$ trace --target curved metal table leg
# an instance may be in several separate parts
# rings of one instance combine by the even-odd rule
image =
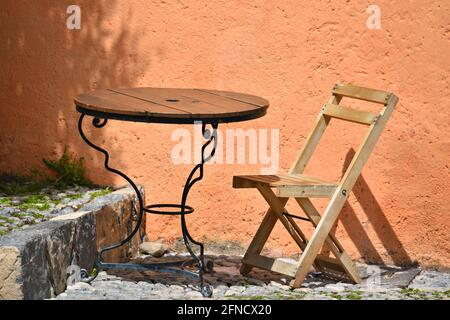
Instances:
[[[137,186],[130,178],[120,171],[109,166],[109,153],[104,149],[92,143],[86,136],[83,131],[82,125],[85,115],[81,113],[78,124],[78,129],[81,136],[84,141],[91,147],[96,150],[100,152],[104,155],[104,167],[109,171],[120,176],[124,179],[131,185],[135,192],[137,197],[139,206],[138,211],[138,219],[135,227],[129,235],[124,239],[118,243],[102,248],[98,251],[95,264],[96,268],[94,274],[84,279],[85,282],[90,282],[94,280],[102,268],[101,267],[103,260],[103,253],[110,250],[120,247],[130,241],[137,232],[142,224],[143,214],[143,199],[141,194]],[[95,128],[102,128],[108,123],[108,119],[93,118],[92,123]],[[132,202],[132,210],[135,208]]]
[[[206,270],[206,265],[204,259],[204,247],[203,243],[194,240],[188,231],[185,216],[186,203],[188,194],[190,190],[195,183],[203,178],[204,164],[214,156],[217,145],[217,131],[218,125],[217,123],[211,124],[213,131],[211,131],[206,129],[206,124],[202,124],[202,131],[203,137],[207,140],[202,147],[201,154],[201,162],[195,166],[188,177],[183,190],[181,205],[181,220],[183,239],[186,247],[193,258],[197,261],[199,269],[199,274],[201,290],[203,295],[209,297],[212,295],[212,288],[208,286],[204,286],[203,274]],[[199,246],[200,252],[199,256],[195,255],[190,245],[189,241]],[[205,155],[206,147],[213,142],[213,146],[208,157]],[[199,170],[199,175],[194,179],[194,174]]]
[[[142,195],[134,182],[126,175],[122,172],[109,166],[109,153],[104,149],[91,142],[86,136],[83,131],[82,124],[86,115],[82,113],[79,119],[78,126],[79,133],[84,141],[91,147],[104,155],[104,165],[105,169],[120,176],[130,184],[135,192],[138,200],[137,221],[136,225],[130,234],[124,239],[118,243],[106,247],[100,248],[96,257],[94,273],[90,276],[84,269],[82,272],[82,281],[88,283],[94,280],[101,270],[110,269],[125,269],[148,270],[173,273],[179,273],[200,279],[200,289],[203,296],[208,297],[212,296],[212,289],[208,286],[204,286],[203,274],[208,268],[212,268],[209,264],[205,264],[204,257],[204,248],[203,244],[193,239],[188,230],[186,222],[185,215],[194,212],[192,208],[186,205],[187,197],[191,188],[195,183],[203,178],[203,165],[214,156],[217,143],[217,124],[211,124],[213,131],[206,129],[206,124],[202,124],[202,132],[205,139],[207,140],[202,147],[202,158],[200,163],[195,166],[188,177],[184,187],[181,201],[181,205],[174,205],[182,210],[179,212],[166,214],[179,214],[181,217],[181,221],[184,244],[191,256],[198,265],[198,274],[187,270],[170,268],[177,266],[182,266],[186,263],[184,261],[148,264],[120,263],[104,263],[103,258],[104,252],[118,248],[129,242],[138,231],[142,223],[144,211],[149,212],[154,211],[145,208],[144,205]],[[109,119],[100,119],[94,116],[92,123],[95,128],[103,128],[107,123]],[[196,255],[191,246],[190,242],[200,247],[200,254]],[[205,155],[206,147],[213,142],[213,146],[208,157]],[[194,179],[194,174],[199,170],[199,175]],[[132,202],[132,210],[134,210],[134,203]]]

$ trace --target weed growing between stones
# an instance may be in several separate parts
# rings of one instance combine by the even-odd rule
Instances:
[[[72,200],[74,200],[79,199],[83,197],[83,194],[81,193],[77,193],[75,194],[67,195],[66,197]]]
[[[0,198],[0,205],[11,205],[11,199],[6,197],[4,198]]]
[[[4,225],[6,223],[10,223],[14,222],[14,220],[10,218],[6,217],[0,215],[0,225]]]
[[[106,188],[96,191],[92,192],[90,195],[90,200],[92,200],[96,198],[97,197],[106,195],[111,193],[112,192],[111,188],[107,187]]]
[[[403,296],[411,299],[418,300],[428,300],[429,298],[429,293],[426,292],[416,288],[405,288],[400,291],[400,292]],[[435,291],[431,293],[431,298],[439,300],[450,296],[450,290],[443,292]]]
[[[319,294],[332,299],[339,300],[361,300],[363,297],[363,292],[358,290],[345,290],[341,292],[339,292],[319,291]]]
[[[85,177],[85,169],[83,163],[83,158],[76,158],[68,152],[66,147],[61,157],[57,160],[53,160],[43,159],[43,161],[48,168],[53,171],[58,175],[52,182],[57,188],[62,189],[66,188],[66,187],[75,185],[88,187],[92,186],[92,182]]]
[[[230,295],[226,295],[225,298],[227,300],[270,300],[270,297],[269,297],[262,295],[244,296],[245,295],[228,294]]]
[[[433,298],[437,300],[441,300],[445,298],[450,298],[450,290],[445,290],[447,291],[436,291],[432,292],[432,294]]]
[[[23,210],[34,209],[41,211],[44,211],[49,209],[50,208],[50,204],[48,203],[49,199],[45,196],[40,194],[36,194],[28,197],[19,205],[19,209]]]
[[[353,293],[351,293],[347,295],[346,298],[350,300],[361,300],[362,298],[363,297],[359,294]]]
[[[35,213],[32,213],[33,218],[38,219],[43,219],[45,216],[42,214],[34,212]]]

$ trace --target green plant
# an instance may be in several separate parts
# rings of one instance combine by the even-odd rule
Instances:
[[[50,209],[50,205],[48,203],[44,203],[46,204],[43,204],[37,207],[37,209],[41,211],[45,211]]]
[[[27,217],[27,215],[28,214],[19,212],[17,213],[12,213],[11,216],[17,218],[22,219]]]
[[[281,292],[277,291],[273,293],[272,297],[273,299],[282,300],[286,297],[285,294],[284,294]]]
[[[419,289],[407,288],[403,288],[400,292],[405,295],[407,296],[411,296],[420,294],[420,290]]]
[[[227,300],[268,300],[268,298],[264,296],[260,295],[246,296],[242,295],[230,294],[229,294],[224,297]]]
[[[248,296],[247,299],[250,300],[266,300],[268,299],[264,296],[260,295],[256,295],[252,296]]]
[[[340,300],[342,299],[342,295],[341,295],[337,293],[333,292],[329,294],[330,297],[334,299]]]
[[[79,199],[83,197],[83,194],[81,193],[75,193],[77,194],[72,194],[65,196],[68,198],[72,200],[74,200]]]
[[[361,300],[362,298],[362,296],[360,294],[356,293],[351,293],[347,295],[346,298],[350,300]]]
[[[11,205],[11,199],[7,198],[0,198],[0,204],[5,205]]]
[[[400,291],[400,293],[401,293],[407,297],[410,298],[417,300],[421,299],[426,300],[428,300],[426,292],[422,291],[418,289],[409,288],[405,288]]]
[[[294,300],[303,300],[305,298],[306,294],[305,292],[296,292],[287,296],[283,297],[283,299]]]
[[[36,209],[42,211],[48,210],[50,207],[47,197],[43,195],[38,194],[36,195],[32,195],[28,197],[19,205],[19,209],[23,210],[32,209]]]
[[[55,205],[57,205],[61,203],[61,199],[50,199],[50,202],[54,204]]]
[[[48,200],[47,199],[44,195],[40,194],[35,194],[37,195],[32,195],[26,198],[23,202],[23,203],[30,204],[37,204],[44,203]]]
[[[91,194],[90,192],[90,200],[92,200],[96,198],[97,197],[106,195],[111,193],[113,191],[108,187],[106,188],[92,192]]]
[[[8,223],[12,223],[15,221],[12,219],[7,217],[1,216],[0,215],[0,220],[5,221]]]
[[[65,148],[63,154],[59,159],[55,161],[53,160],[43,159],[43,161],[48,168],[53,171],[57,174],[57,176],[53,183],[56,187],[62,189],[68,186],[80,185],[81,186],[92,186],[92,182],[85,177],[85,169],[83,163],[83,158],[77,159],[67,151],[67,148]]]
[[[32,212],[32,216],[36,219],[43,219],[45,216],[42,214],[34,212],[33,214]]]

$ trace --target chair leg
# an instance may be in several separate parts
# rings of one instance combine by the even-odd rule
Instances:
[[[254,255],[259,255],[261,252],[278,219],[277,213],[276,215],[271,208],[269,208],[263,219],[244,256],[243,261],[246,261],[246,259]],[[244,275],[248,274],[252,270],[253,266],[244,262],[243,262],[240,269],[240,273]],[[280,199],[283,206],[287,203],[288,199],[286,198]]]
[[[330,232],[343,206],[343,201],[336,201],[336,197],[333,197],[328,205],[313,234],[298,262],[298,269],[293,282],[292,281],[292,286],[296,288],[300,286],[304,280],[308,272]]]
[[[305,250],[308,242],[304,234],[296,224],[289,216],[284,216],[285,208],[288,198],[278,198],[269,186],[257,186],[258,189],[270,207],[256,233],[244,256],[240,271],[244,275],[249,273],[255,265],[272,270],[277,269],[277,272],[289,271],[288,274],[292,271],[294,276],[298,271],[298,267],[293,270],[290,268],[276,267],[270,263],[269,267],[260,265],[262,257],[260,254],[278,219],[280,220],[293,239],[294,239],[300,249]],[[344,257],[343,250],[339,243],[335,245],[331,239],[327,239],[327,243],[332,247],[333,252],[339,253],[336,260],[329,262],[330,259],[322,260],[327,257],[315,255],[312,262],[308,267],[307,272],[312,264],[319,271],[325,272],[323,263],[327,262],[333,266],[349,265],[349,262],[342,257]],[[313,212],[309,215],[312,223],[321,218],[317,212],[318,217],[313,215],[315,213],[310,210],[307,212]],[[344,271],[346,269],[342,267]]]
[[[288,199],[286,198],[281,198],[277,197],[270,187],[263,185],[257,187],[261,194],[282,223],[285,228],[289,233],[301,250],[305,250],[307,243],[307,238],[296,224],[291,218],[284,215],[285,211],[285,206]],[[323,267],[321,265],[318,261],[314,261],[313,264],[317,271],[323,271]]]
[[[354,263],[343,247],[338,240],[333,234],[329,234],[325,241],[326,245],[330,248],[331,251],[347,274],[350,279],[356,283],[360,283],[361,279],[359,274]],[[295,198],[297,202],[302,209],[308,217],[315,228],[320,221],[321,217],[319,213],[312,203],[309,198]]]

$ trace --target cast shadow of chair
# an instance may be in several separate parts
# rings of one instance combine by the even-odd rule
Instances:
[[[416,264],[411,259],[405,249],[389,222],[380,205],[376,199],[363,175],[361,173],[353,189],[353,193],[356,199],[362,208],[372,227],[377,235],[387,254],[395,265],[400,266],[410,266]],[[372,263],[381,265],[385,265],[385,260],[374,245],[360,221],[355,211],[347,200],[342,213],[339,219],[343,226],[365,263]],[[347,152],[344,164],[343,172],[344,174],[356,151],[352,148]]]

